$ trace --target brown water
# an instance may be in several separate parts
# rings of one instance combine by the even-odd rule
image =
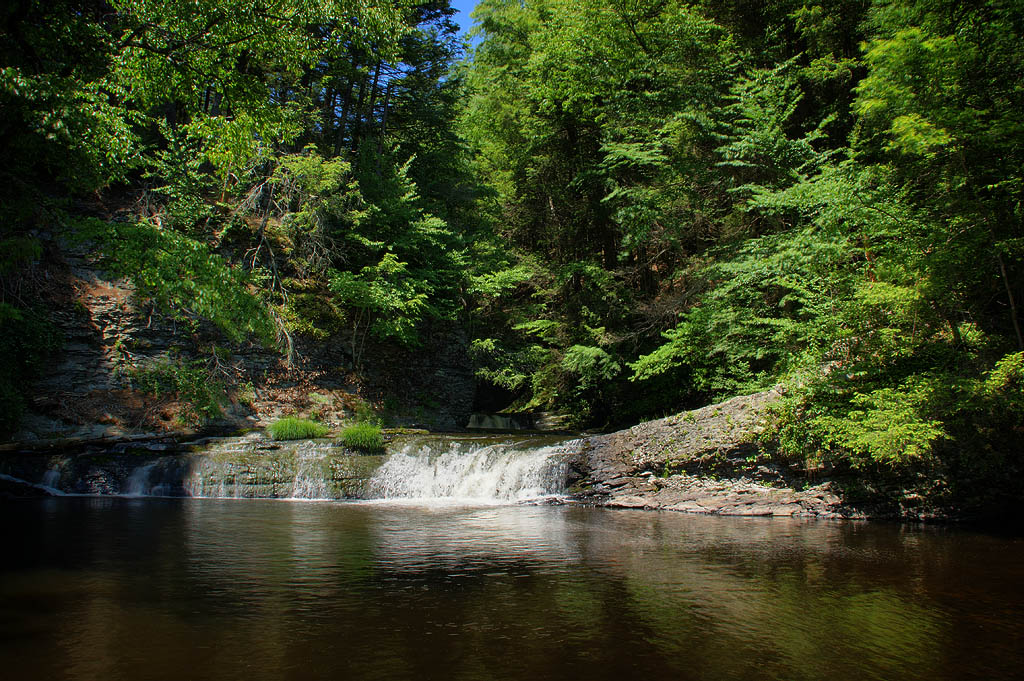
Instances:
[[[0,504],[4,555],[0,569],[0,675],[7,679],[677,679],[831,679],[1007,679],[1024,677],[1024,540],[955,530],[881,524],[723,518],[550,506],[426,506],[256,500],[62,498]]]

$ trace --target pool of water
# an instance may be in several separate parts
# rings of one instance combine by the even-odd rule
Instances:
[[[1010,679],[1024,675],[1024,540],[957,529],[867,523],[728,518],[555,506],[511,506],[95,497],[0,503],[4,539],[0,575],[0,668],[8,679],[709,679],[929,679]]]

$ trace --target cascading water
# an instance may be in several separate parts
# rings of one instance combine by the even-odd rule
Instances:
[[[132,497],[145,496],[151,494],[151,490],[150,477],[156,465],[155,461],[135,468],[125,482],[123,494]]]
[[[182,451],[151,456],[108,451],[73,456],[0,459],[0,477],[49,494],[194,497],[221,498],[280,498],[332,500],[445,499],[476,504],[511,503],[565,494],[569,455],[578,451],[579,441],[561,441],[550,436],[526,436],[510,440],[510,436],[423,436],[393,443],[388,454],[360,453],[329,439],[274,443],[256,433],[240,438],[224,438],[182,447]]]
[[[44,474],[41,483],[41,485],[49,489],[57,489],[60,483],[61,473],[59,469],[49,469]]]
[[[194,497],[230,498],[285,498],[319,500],[361,498],[365,497],[365,482],[384,458],[379,455],[356,455],[332,441],[314,440],[274,443],[251,439],[234,439],[221,442],[192,457],[182,484],[186,495]]]
[[[388,499],[446,499],[490,503],[509,503],[565,494],[568,467],[565,455],[574,449],[574,442],[540,445],[527,442],[507,442],[428,439],[407,443],[389,457],[374,475],[369,484],[370,496]]]

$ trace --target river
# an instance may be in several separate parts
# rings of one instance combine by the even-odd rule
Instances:
[[[550,505],[486,505],[449,502],[83,497],[0,502],[4,555],[0,570],[0,668],[7,679],[467,679],[641,679],[706,680],[1009,679],[1024,675],[1024,540],[951,528],[861,522],[719,517]]]

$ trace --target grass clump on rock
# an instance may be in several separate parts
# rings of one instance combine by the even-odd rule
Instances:
[[[380,426],[367,422],[361,422],[346,428],[341,433],[341,439],[345,446],[356,449],[368,451],[382,451],[385,447],[384,438]]]
[[[267,429],[272,439],[277,440],[292,440],[318,438],[325,436],[329,431],[328,427],[311,420],[294,417],[285,417],[271,424]]]

